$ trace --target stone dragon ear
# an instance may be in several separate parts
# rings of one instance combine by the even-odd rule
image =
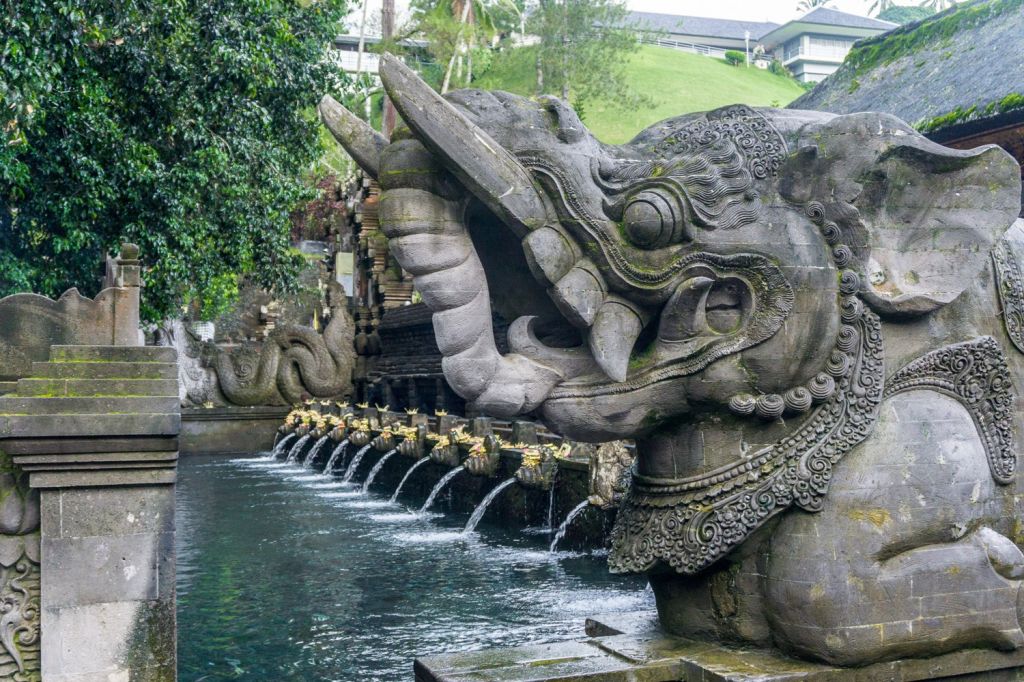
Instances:
[[[877,313],[897,318],[925,314],[948,304],[973,282],[987,264],[993,245],[1014,222],[1020,209],[1020,169],[1012,157],[994,144],[962,152],[933,143],[893,116],[873,112],[832,117],[807,124],[801,131],[799,144],[783,170],[780,190],[784,198],[823,210],[827,225],[840,231],[861,266],[861,296]]]

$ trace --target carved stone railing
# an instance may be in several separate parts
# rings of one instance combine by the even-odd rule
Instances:
[[[93,299],[85,298],[74,287],[55,300],[34,293],[19,293],[0,299],[0,382],[11,381],[29,375],[33,362],[46,361],[50,346],[65,344],[132,346],[143,345],[139,327],[140,265],[138,247],[132,244],[124,244],[117,259],[109,262],[105,288]]]

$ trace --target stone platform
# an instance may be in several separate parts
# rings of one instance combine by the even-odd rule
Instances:
[[[271,450],[279,427],[290,410],[290,407],[270,406],[260,406],[246,407],[233,406],[210,408],[187,408],[181,410],[180,455],[201,454],[227,454],[236,455]]]
[[[1024,680],[1024,651],[1007,653],[988,650],[971,650],[925,659],[906,659],[858,668],[841,668],[792,659],[775,652],[753,648],[729,647],[670,636],[658,630],[656,612],[591,617],[586,623],[588,639],[436,656],[415,661],[415,678],[417,682],[646,682],[864,682],[936,680],[955,680],[959,682],[1004,682]]]

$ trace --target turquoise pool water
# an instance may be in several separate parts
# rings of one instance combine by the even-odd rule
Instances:
[[[338,479],[257,456],[237,459],[197,456],[183,458],[179,467],[177,534],[178,558],[179,680],[334,680],[341,681],[412,680],[412,661],[417,656],[582,637],[584,617],[595,613],[653,607],[653,598],[641,580],[608,575],[601,554],[548,553],[550,534],[497,527],[484,520],[470,537],[461,534],[467,516],[417,515],[404,506],[388,502],[389,494],[362,494],[360,485],[342,485]],[[415,509],[423,500],[406,500]]]

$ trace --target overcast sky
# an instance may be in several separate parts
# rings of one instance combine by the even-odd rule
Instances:
[[[769,21],[783,23],[797,17],[802,13],[797,11],[798,0],[626,0],[627,5],[631,10],[673,14],[700,16],[757,21]],[[842,11],[867,16],[873,0],[833,0],[828,5]],[[400,23],[402,16],[407,13],[408,0],[396,0]],[[369,0],[370,4],[368,11],[373,14],[379,15],[382,0]],[[350,18],[350,24],[358,25],[360,12],[358,8]],[[911,4],[910,0],[898,0],[897,4]],[[361,10],[361,3],[353,4]],[[369,22],[376,27],[379,22]]]

